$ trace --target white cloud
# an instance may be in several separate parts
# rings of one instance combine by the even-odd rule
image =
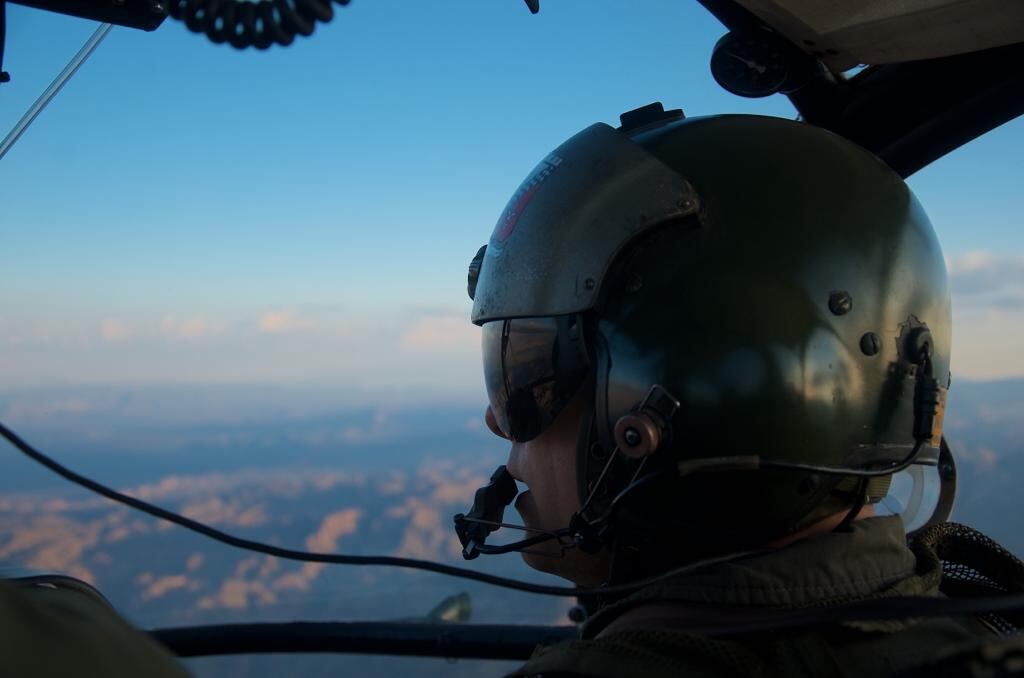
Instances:
[[[120,320],[115,318],[109,318],[101,321],[99,331],[102,338],[109,342],[120,342],[131,338],[134,334],[127,324]]]
[[[472,324],[464,315],[445,314],[441,315],[429,315],[418,318],[400,337],[400,348],[404,351],[415,353],[460,352],[479,350],[480,340],[480,329]]]
[[[1024,340],[1024,311],[1019,307],[1015,309],[1003,309],[954,303],[952,370],[955,380],[958,376],[976,379],[997,379],[1024,375],[1024,354],[1019,350]]]
[[[130,340],[160,338],[175,340],[194,340],[217,336],[224,333],[225,327],[223,323],[198,316],[180,318],[174,315],[166,315],[157,322],[151,319],[147,321],[137,321],[131,324],[117,318],[105,318],[99,324],[99,335],[106,343],[122,343]],[[64,339],[69,340],[70,335]]]
[[[201,317],[194,317],[180,321],[175,316],[169,315],[162,319],[159,326],[160,334],[166,338],[192,340],[218,336],[224,332],[224,324]]]
[[[277,310],[263,313],[258,320],[258,327],[261,332],[267,334],[287,334],[315,329],[316,325],[312,320],[290,311]]]
[[[953,301],[953,357],[952,370],[954,375],[979,379],[1002,378],[1024,374],[1024,355],[1018,349],[1024,339],[1024,254],[1006,254],[987,251],[970,251],[947,258]]]
[[[990,306],[1024,306],[1024,255],[1014,254],[999,254],[983,251],[973,251],[950,257],[947,261],[952,292],[965,303]]]
[[[44,400],[40,402],[22,401],[15,400],[9,403],[2,411],[2,422],[19,423],[45,421],[51,418],[85,414],[92,412],[96,409],[95,404],[82,397],[68,397],[54,400]]]

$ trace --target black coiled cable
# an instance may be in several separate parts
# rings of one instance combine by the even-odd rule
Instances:
[[[313,33],[317,22],[328,23],[334,16],[332,1],[345,7],[351,0],[171,0],[169,4],[169,15],[184,23],[188,29],[196,33],[203,33],[212,41],[219,44],[226,42],[238,49],[250,48],[266,49],[275,44],[286,46],[292,43],[296,35],[308,36]]]

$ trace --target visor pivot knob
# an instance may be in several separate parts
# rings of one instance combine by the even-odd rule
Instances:
[[[483,245],[478,251],[471,261],[468,268],[467,291],[471,300],[475,300],[475,296],[477,285],[480,275],[483,259],[486,253],[487,245]]]
[[[614,432],[616,443],[620,451],[628,457],[638,459],[652,455],[659,448],[661,441],[661,435],[658,427],[652,418],[645,414],[631,413],[620,418],[616,424]]]

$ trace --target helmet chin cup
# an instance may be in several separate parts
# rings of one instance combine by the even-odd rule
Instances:
[[[650,415],[642,413],[630,413],[619,418],[614,429],[615,442],[620,452],[629,458],[640,459],[653,455],[662,444],[662,436],[660,428]]]

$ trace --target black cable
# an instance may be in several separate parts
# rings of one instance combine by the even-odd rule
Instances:
[[[187,29],[198,34],[205,34],[209,40],[217,44],[228,43],[237,49],[254,48],[264,50],[275,44],[288,47],[297,36],[311,36],[318,23],[329,23],[334,15],[332,0],[170,0],[168,10],[171,17],[185,24]],[[531,14],[539,12],[539,0],[525,0]],[[347,6],[351,0],[333,0],[338,6]]]
[[[834,527],[833,532],[845,532],[856,519],[867,502],[868,478],[863,478],[858,482],[855,499],[840,522]]]
[[[896,473],[905,469],[914,464],[916,459],[925,440],[917,441],[909,454],[901,461],[893,465],[877,469],[859,469],[855,468],[822,466],[765,459],[759,461],[759,468],[799,471],[829,475],[844,475],[865,478],[877,477]]]
[[[6,32],[6,0],[0,0],[0,84],[5,83],[10,81],[10,74],[3,70],[3,64],[5,52]]]
[[[631,483],[614,497],[605,513],[589,524],[596,526],[608,523],[620,504],[624,502],[625,498],[644,486],[669,478],[683,477],[699,472],[735,472],[769,470],[798,471],[834,475],[852,476],[864,479],[892,474],[904,470],[915,463],[924,441],[920,440],[916,442],[910,453],[903,460],[879,469],[861,469],[846,467],[823,466],[766,459],[753,455],[699,458],[677,463],[675,474],[659,471],[644,475]]]
[[[331,0],[172,0],[168,3],[171,17],[184,23],[189,30],[196,33],[203,33],[214,43],[228,43],[237,49],[252,47],[263,50],[274,44],[285,46],[291,44],[297,35],[308,36],[314,32],[317,23],[328,23],[334,16]],[[340,6],[348,5],[351,0],[333,0]]]
[[[25,455],[63,478],[88,490],[152,516],[175,524],[219,542],[238,548],[288,560],[346,565],[386,566],[420,570],[476,581],[500,587],[536,594],[569,597],[590,597],[626,594],[668,578],[737,559],[768,552],[764,550],[743,552],[697,562],[651,577],[625,584],[594,589],[544,585],[484,573],[431,561],[390,556],[363,556],[319,553],[283,548],[231,535],[199,522],[112,489],[71,470],[35,449],[0,422],[0,435]]]

